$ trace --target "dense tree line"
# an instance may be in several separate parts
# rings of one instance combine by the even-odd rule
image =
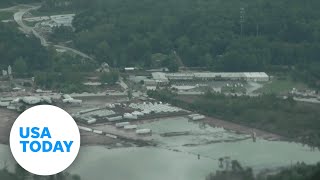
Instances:
[[[320,162],[316,165],[307,165],[304,163],[299,163],[291,167],[288,167],[283,169],[278,172],[274,172],[263,174],[265,173],[260,173],[256,176],[255,176],[250,168],[243,168],[239,162],[235,160],[234,159],[231,163],[231,168],[229,169],[219,170],[214,173],[209,174],[206,179],[207,180],[316,180],[320,179]]]
[[[78,175],[73,175],[66,172],[62,172],[55,175],[47,176],[42,176],[34,175],[28,172],[21,167],[21,166],[17,164],[15,167],[14,172],[9,171],[6,167],[2,169],[0,169],[0,179],[3,180],[81,180],[81,177]]]
[[[115,83],[119,80],[119,76],[120,76],[118,71],[113,70],[109,72],[105,72],[101,74],[99,78],[101,82],[102,83],[106,83],[112,85],[117,84]]]
[[[57,53],[54,47],[44,48],[38,39],[30,35],[27,36],[21,32],[14,26],[11,24],[0,23],[0,52],[1,56],[0,61],[0,68],[6,70],[9,65],[11,65],[15,77],[35,77],[36,84],[42,88],[47,88],[58,89],[68,93],[72,91],[77,92],[84,90],[82,83],[84,73],[93,71],[97,67],[97,63],[95,61],[85,60],[80,57],[67,53]]]
[[[265,130],[282,135],[285,137],[297,139],[305,143],[315,146],[320,147],[320,124],[319,120],[320,114],[319,109],[319,105],[315,104],[302,103],[294,101],[292,97],[284,100],[276,97],[275,95],[264,95],[256,97],[242,96],[227,96],[220,94],[206,93],[208,94],[198,97],[193,97],[193,101],[189,102],[182,98],[166,90],[159,91],[149,91],[148,93],[150,96],[165,102],[169,102],[178,106],[205,114],[210,116],[256,128]]]
[[[167,66],[173,71],[177,71],[177,65],[196,66],[202,66],[211,70],[222,71],[286,71],[291,72],[295,80],[305,81],[310,85],[320,87],[320,42],[320,24],[318,18],[320,13],[317,9],[320,4],[317,0],[302,1],[298,0],[282,0],[271,2],[267,0],[230,0],[226,1],[218,0],[209,1],[205,0],[166,0],[162,1],[152,0],[135,1],[125,0],[43,0],[44,4],[42,10],[73,10],[78,12],[73,23],[75,28],[75,34],[64,28],[56,29],[52,39],[63,40],[67,37],[72,38],[76,47],[85,52],[96,57],[98,62],[107,62],[113,67],[133,66],[152,67]],[[8,33],[1,29],[2,41],[8,41],[12,38],[14,42],[0,46],[0,53],[4,52],[6,56],[2,59],[4,67],[10,63],[17,65],[20,70],[28,69],[32,70],[43,69],[51,65],[52,61],[41,49],[40,44],[26,45],[18,41],[25,38],[22,34],[13,39],[16,35]],[[18,51],[9,45],[15,43],[24,48]],[[48,59],[40,62],[39,59]],[[245,8],[241,13],[240,8]]]
[[[0,3],[0,7],[7,7],[12,6],[17,4],[21,4],[34,3],[38,3],[42,1],[43,0],[1,0]]]
[[[40,10],[41,11],[45,12],[52,11],[50,12],[65,11],[76,11],[74,12],[80,11],[89,7],[91,7],[92,3],[92,1],[88,0],[42,0],[43,4]]]
[[[10,24],[0,23],[0,52],[1,56],[0,60],[1,68],[5,68],[9,65],[13,66],[14,64],[18,64],[20,67],[25,66],[23,70],[27,69],[28,71],[37,70],[41,70],[49,68],[51,66],[51,62],[47,50],[40,44],[39,40],[33,37],[26,37],[26,35],[18,31],[16,27]],[[20,65],[23,63],[25,65]]]
[[[297,0],[281,0],[277,1],[261,0],[230,0],[226,1],[218,0],[165,0],[161,1],[155,0],[132,1],[128,0],[92,0],[90,6],[83,2],[76,3],[78,8],[85,7],[82,12],[77,15],[74,21],[76,32],[75,42],[76,46],[86,52],[95,56],[101,61],[105,61],[114,66],[138,65],[147,67],[153,64],[151,56],[157,53],[168,54],[175,52],[186,66],[201,66],[208,67],[213,70],[226,71],[279,71],[296,69],[295,76],[307,81],[314,85],[318,84],[320,76],[319,70],[320,48],[320,26],[319,19],[320,13],[316,7],[320,7],[320,1],[314,0],[305,1]],[[240,8],[245,8],[241,13]],[[241,23],[243,28],[241,33]]]

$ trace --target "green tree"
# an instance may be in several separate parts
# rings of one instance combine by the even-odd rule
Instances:
[[[13,67],[13,71],[17,73],[18,74],[23,74],[27,73],[28,68],[27,67],[26,61],[21,57],[19,57],[14,63]]]
[[[119,80],[119,73],[120,72],[116,71],[113,70],[109,72],[105,72],[100,75],[100,81],[103,83],[107,83],[113,85]]]
[[[177,72],[179,70],[179,66],[177,60],[177,58],[172,52],[164,62],[165,66],[169,69],[170,72]]]

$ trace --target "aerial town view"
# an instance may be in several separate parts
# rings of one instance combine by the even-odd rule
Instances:
[[[1,0],[0,5],[0,174],[0,180],[163,180],[320,180],[320,10],[320,1],[280,0],[276,1],[264,0],[137,0]],[[69,168],[59,174],[48,176],[40,176],[32,174],[20,167],[12,156],[9,145],[10,129],[19,115],[28,109],[38,105],[52,105],[62,108],[72,116],[78,126],[81,137],[81,146],[78,156]]]

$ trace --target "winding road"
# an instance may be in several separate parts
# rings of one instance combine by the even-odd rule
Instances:
[[[18,12],[14,13],[14,19],[18,25],[19,25],[21,30],[26,34],[32,34],[39,39],[42,45],[42,46],[47,47],[51,44],[32,27],[26,25],[23,21],[23,16],[28,12],[32,10],[36,10],[40,8],[42,6],[38,5],[29,5],[29,7],[21,8]],[[62,49],[68,51],[70,51],[84,58],[92,60],[94,59],[84,53],[72,48],[60,45],[52,45],[56,48]]]

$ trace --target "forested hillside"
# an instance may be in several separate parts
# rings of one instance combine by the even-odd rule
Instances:
[[[47,49],[41,45],[39,39],[32,36],[28,37],[17,29],[17,27],[11,24],[0,23],[0,68],[5,70],[9,64],[13,67],[13,72],[15,76],[34,76],[36,82],[39,87],[55,89],[58,89],[64,92],[68,91],[76,92],[81,91],[83,87],[81,84],[83,73],[92,71],[96,66],[95,62],[87,61],[82,61],[82,59],[76,56],[66,53],[62,54],[56,53],[55,49],[50,47]]]
[[[295,78],[306,81],[313,85],[319,84],[320,74],[319,66],[320,48],[320,13],[319,9],[320,1],[316,0],[303,1],[299,0],[280,0],[276,1],[262,0],[166,0],[141,0],[137,1],[125,0],[92,0],[89,5],[83,1],[77,3],[78,8],[83,8],[83,11],[76,16],[74,23],[76,29],[75,44],[78,48],[97,57],[98,61],[106,61],[115,66],[137,65],[149,67],[154,64],[152,56],[157,53],[168,55],[175,51],[186,66],[199,66],[208,67],[212,70],[223,71],[288,71],[293,72]]]
[[[7,7],[17,4],[24,4],[33,3],[40,2],[43,0],[1,0],[0,3],[0,7]]]
[[[28,70],[30,72],[36,70],[42,70],[46,69],[51,65],[47,50],[41,45],[39,40],[33,37],[26,37],[26,35],[20,32],[14,25],[8,24],[0,23],[0,52],[1,56],[0,61],[0,65],[4,68],[9,65],[13,65],[17,64],[26,71]]]

